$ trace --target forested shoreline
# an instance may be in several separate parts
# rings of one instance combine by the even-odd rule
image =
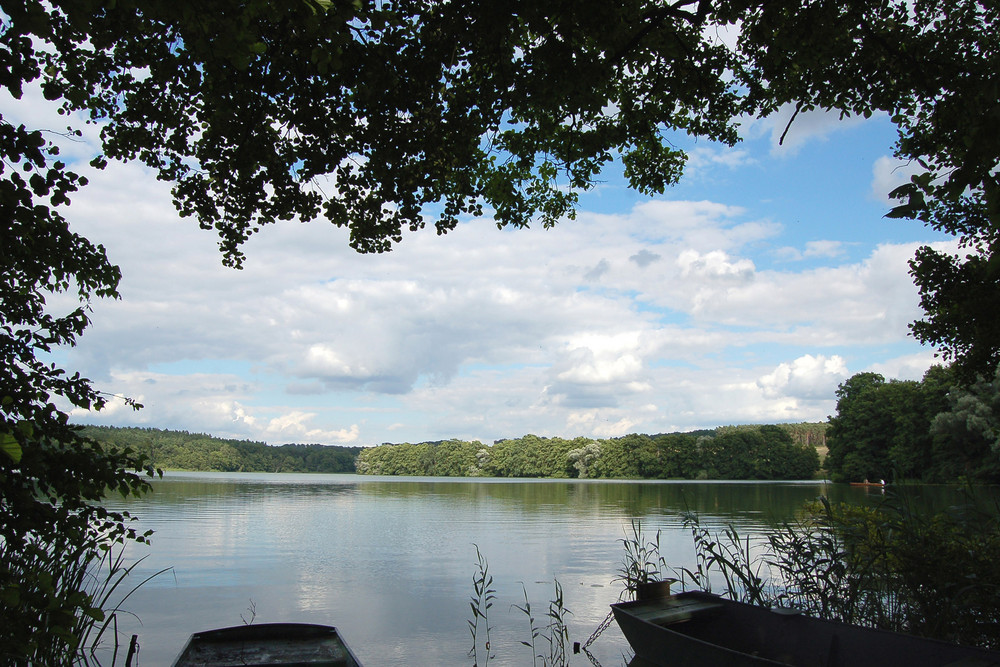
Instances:
[[[527,435],[520,438],[499,440],[488,446],[478,441],[449,440],[419,443],[386,443],[371,448],[312,444],[268,445],[262,442],[218,438],[204,434],[148,428],[93,426],[83,427],[82,434],[106,445],[127,449],[145,456],[154,468],[181,470],[235,472],[280,472],[357,473],[373,475],[532,477],[553,478],[692,479],[797,479],[814,477],[821,460],[816,448],[825,444],[826,423],[804,424],[724,426],[711,430],[654,435],[634,434],[603,440],[580,437],[573,439]]]
[[[859,372],[841,384],[837,391],[837,414],[829,420],[828,453],[824,465],[834,481],[859,481],[863,479],[909,480],[933,483],[968,481],[979,483],[1000,483],[1000,368],[989,377],[980,377],[972,384],[960,386],[954,367],[932,366],[920,381],[888,379],[875,372]]]
[[[216,438],[209,435],[151,428],[84,426],[80,435],[144,457],[155,468],[198,471],[355,473],[373,475],[570,478],[767,480],[812,478],[822,469],[835,481],[860,481],[864,479],[909,480],[937,483],[965,480],[989,483],[1000,482],[1000,372],[966,387],[959,386],[953,368],[934,365],[920,381],[889,379],[872,372],[857,373],[837,388],[837,411],[828,422],[769,425],[722,426],[709,430],[651,435],[631,434],[611,439],[544,437],[530,434],[489,444],[455,439],[417,443],[385,443],[372,447],[301,444],[270,446],[262,442]]]
[[[146,457],[148,464],[155,468],[174,470],[237,472],[271,472],[350,473],[355,472],[355,459],[362,448],[319,444],[289,444],[270,446],[262,442],[219,438],[204,434],[148,428],[97,426],[87,426],[82,428],[82,434],[103,444],[126,448]]]
[[[390,444],[364,449],[357,458],[358,474],[392,475],[542,478],[685,479],[744,479],[759,480],[812,478],[821,467],[817,447],[808,440],[822,440],[823,425],[721,426],[714,430],[654,435],[634,434],[609,439],[541,437],[529,434],[520,438],[499,440],[488,446],[478,441],[449,440],[437,443]],[[797,443],[792,432],[800,436]]]

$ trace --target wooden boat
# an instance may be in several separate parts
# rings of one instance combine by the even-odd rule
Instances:
[[[870,482],[867,481],[863,482],[849,482],[849,486],[868,487],[877,487],[881,488],[887,486],[882,482]]]
[[[1000,665],[1000,653],[808,617],[792,610],[773,610],[735,602],[702,592],[687,592],[659,599],[612,604],[615,618],[637,656],[631,665],[730,666],[789,665],[799,667],[854,667],[898,665],[913,667],[954,665],[963,667]]]
[[[360,667],[360,664],[335,627],[320,625],[292,623],[246,625],[195,633],[190,638],[184,649],[174,663],[174,667],[234,667],[238,666],[271,667],[287,666],[334,667]]]

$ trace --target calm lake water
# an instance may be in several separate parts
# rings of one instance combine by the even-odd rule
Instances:
[[[744,483],[406,478],[340,475],[167,473],[147,498],[128,501],[110,500],[108,505],[129,510],[155,532],[151,547],[129,546],[131,559],[146,555],[133,580],[163,568],[173,568],[142,586],[123,605],[136,619],[123,618],[119,628],[126,645],[130,634],[139,634],[141,666],[170,665],[191,632],[252,622],[312,622],[337,626],[366,667],[414,665],[472,665],[468,624],[477,546],[488,560],[498,598],[491,611],[493,665],[531,665],[531,652],[519,642],[530,638],[526,618],[510,606],[524,603],[523,583],[536,618],[543,618],[556,578],[564,588],[571,641],[585,642],[604,619],[623,588],[614,580],[622,563],[622,541],[635,518],[650,538],[660,529],[662,552],[671,565],[693,567],[694,553],[690,533],[682,525],[684,511],[696,510],[705,526],[720,528],[732,523],[748,534],[789,518],[807,501],[825,494],[833,500],[878,500],[880,492],[814,482]],[[622,665],[630,649],[614,624],[591,646],[602,666]],[[589,660],[580,654],[572,663],[587,666]]]

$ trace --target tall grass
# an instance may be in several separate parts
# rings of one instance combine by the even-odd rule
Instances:
[[[566,618],[573,613],[566,607],[562,587],[558,580],[554,580],[554,594],[547,607],[543,625],[535,617],[525,586],[521,583],[524,605],[512,604],[510,608],[524,614],[528,622],[529,639],[519,642],[531,650],[533,667],[540,664],[546,667],[563,667],[570,663],[570,639]],[[497,597],[492,575],[489,574],[489,563],[476,544],[476,571],[473,577],[473,594],[470,600],[472,618],[467,621],[472,638],[472,646],[468,653],[473,659],[474,667],[478,667],[481,659],[484,667],[496,656],[491,641],[490,611]]]
[[[622,598],[626,597],[635,599],[643,595],[643,591],[653,584],[669,584],[677,580],[668,575],[670,568],[661,554],[660,542],[662,533],[659,529],[651,540],[643,536],[640,520],[633,519],[630,523],[631,533],[620,539],[624,549],[622,565],[615,580],[623,584]]]
[[[492,650],[490,634],[492,629],[490,625],[489,612],[496,599],[496,591],[493,587],[493,577],[489,573],[489,567],[487,559],[481,552],[478,545],[474,545],[476,550],[477,566],[476,572],[473,576],[473,583],[474,593],[470,601],[470,605],[473,616],[468,622],[472,640],[472,646],[468,654],[473,657],[474,667],[478,667],[480,663],[480,655],[482,655],[482,666],[488,666]]]
[[[565,605],[562,587],[558,580],[554,580],[554,594],[548,605],[545,617],[547,621],[544,625],[538,625],[532,613],[530,601],[523,583],[522,588],[524,599],[524,606],[515,604],[510,607],[524,614],[528,621],[530,641],[522,640],[521,644],[531,649],[533,667],[540,664],[544,667],[561,667],[570,663],[570,653],[566,650],[570,643],[566,616],[572,615]],[[547,650],[543,653],[543,643]]]
[[[119,641],[116,630],[119,616],[124,613],[124,603],[142,585],[165,570],[150,575],[138,582],[131,582],[130,577],[143,559],[126,565],[125,545],[95,541],[83,546],[75,546],[68,540],[41,541],[33,538],[15,549],[6,543],[0,543],[0,566],[4,580],[10,582],[5,586],[0,606],[0,620],[5,626],[6,645],[0,648],[0,664],[61,665],[103,663],[106,667],[117,660]],[[110,646],[115,651],[110,661],[99,661],[94,657],[96,649]]]

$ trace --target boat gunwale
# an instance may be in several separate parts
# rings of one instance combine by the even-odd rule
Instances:
[[[275,622],[225,627],[195,632],[191,634],[173,663],[172,667],[187,667],[196,663],[182,662],[191,647],[200,643],[206,644],[242,641],[252,642],[287,638],[290,633],[304,640],[313,639],[332,639],[342,648],[348,659],[348,666],[361,667],[361,663],[340,631],[337,627],[323,624],[287,622]],[[304,664],[299,661],[290,665]]]
[[[670,599],[686,598],[719,603],[722,608],[764,623],[777,623],[777,617],[790,618],[797,617],[820,631],[815,634],[827,634],[884,644],[892,644],[906,640],[922,650],[941,653],[952,652],[956,654],[955,660],[971,659],[984,661],[969,664],[986,665],[1000,665],[1000,651],[882,629],[865,627],[831,619],[821,619],[799,612],[788,614],[769,608],[731,600],[720,596],[702,591],[687,591],[658,599],[649,599],[611,604],[617,620],[619,614],[626,615],[631,622],[640,624],[655,635],[669,636],[675,641],[687,642],[703,649],[739,657],[744,663],[767,665],[787,665],[788,663],[774,660],[690,635],[675,627],[684,623],[662,624],[646,619],[631,610],[646,607],[654,607]],[[637,656],[643,655],[631,639],[619,619],[619,625]],[[645,655],[648,660],[656,662],[657,658]],[[646,648],[650,642],[637,641]],[[880,636],[885,641],[879,642]]]

